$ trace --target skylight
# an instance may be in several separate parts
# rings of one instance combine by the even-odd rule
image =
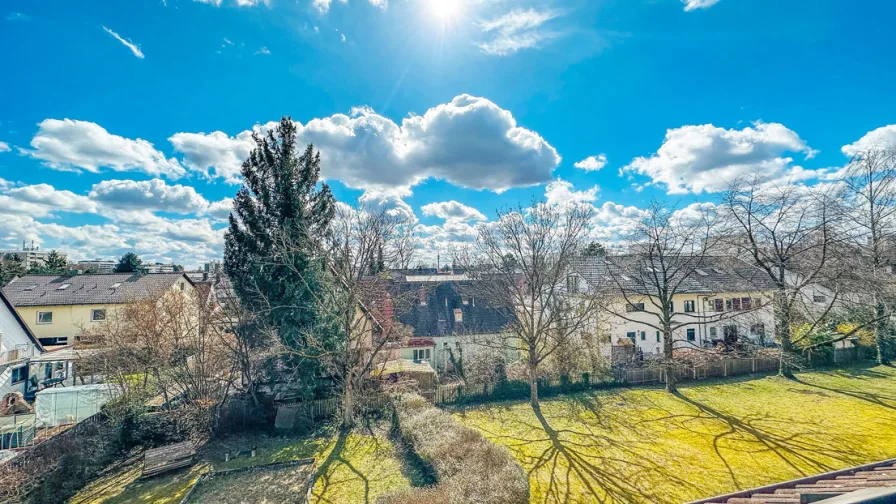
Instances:
[[[65,284],[63,284],[58,287],[57,290],[64,290],[70,287],[72,285],[67,283]]]
[[[694,270],[696,273],[702,276],[706,276],[709,274],[704,271],[704,270],[698,268]]]
[[[25,291],[32,291],[39,286],[37,284],[33,284],[24,288]]]
[[[121,285],[120,281],[119,283],[115,283],[111,285],[111,289],[116,289],[121,286]]]

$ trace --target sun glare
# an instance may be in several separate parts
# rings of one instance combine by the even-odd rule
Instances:
[[[431,10],[435,16],[445,22],[450,21],[457,17],[461,10],[461,0],[429,0]]]

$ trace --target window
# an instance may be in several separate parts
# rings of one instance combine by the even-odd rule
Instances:
[[[684,301],[684,312],[687,313],[691,313],[695,312],[695,301],[691,300],[689,301]]]
[[[824,295],[815,294],[814,296],[813,294],[813,302],[818,303],[825,303],[826,301],[826,296]]]
[[[431,349],[413,349],[413,360],[429,360],[431,357]]]
[[[760,308],[763,304],[762,298],[756,298],[752,300],[752,301],[755,308]]]
[[[762,338],[765,336],[765,328],[764,323],[752,324],[750,329],[751,335]]]
[[[106,310],[104,309],[96,309],[91,311],[91,321],[105,321],[106,319]]]
[[[579,293],[579,277],[575,275],[568,275],[567,278],[567,291],[571,293]]]
[[[32,291],[39,286],[37,284],[34,284],[30,285],[23,289],[26,291]]]
[[[710,327],[709,330],[709,334],[711,338],[716,338],[717,336],[717,328],[715,327]]]
[[[641,331],[641,341],[646,341],[646,331]]]
[[[703,276],[707,276],[707,274],[704,270],[697,268],[694,271],[699,275]]]
[[[12,369],[12,384],[23,382],[27,377],[27,366],[23,366]]]
[[[644,303],[631,303],[626,306],[626,311],[629,312],[640,312],[644,311]]]
[[[181,291],[185,291],[185,284],[186,283],[182,282],[178,284]]]
[[[119,288],[122,285],[119,281],[118,283],[114,283],[111,285],[111,289],[115,289]]]
[[[732,309],[735,311],[740,311],[741,309],[741,299],[739,298],[735,298],[731,300],[732,302]]]
[[[72,285],[68,283],[64,283],[66,284],[63,284],[58,287],[57,286],[57,290],[64,290],[70,287]]]
[[[751,298],[747,297],[743,297],[741,301],[742,309],[745,310],[750,310],[752,309],[752,305]]]
[[[689,327],[686,331],[688,341],[694,341],[696,340],[696,336],[695,329]]]
[[[635,332],[627,332],[626,336],[629,339],[634,343],[635,342],[637,333]]]
[[[661,333],[658,331],[656,331],[656,340],[657,342],[661,342]]]
[[[37,324],[52,324],[53,320],[53,312],[38,312],[37,317]]]
[[[717,297],[714,301],[714,307],[716,312],[720,312],[724,311],[724,304],[722,299]]]

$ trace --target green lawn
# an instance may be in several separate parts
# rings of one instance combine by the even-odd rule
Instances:
[[[896,369],[880,367],[800,374],[796,382],[773,377],[684,385],[676,397],[657,389],[628,389],[573,395],[544,401],[538,414],[526,403],[504,403],[456,413],[458,419],[480,430],[492,440],[508,447],[529,472],[533,503],[628,502],[676,503],[875,461],[896,457]]]
[[[92,483],[71,500],[71,504],[111,504],[144,503],[170,504],[178,503],[201,474],[211,469],[221,470],[305,458],[317,458],[322,475],[314,489],[312,503],[373,504],[378,496],[388,491],[409,486],[409,479],[403,474],[403,466],[383,426],[375,429],[360,429],[346,435],[329,432],[303,438],[289,437],[247,436],[208,443],[200,452],[199,462],[191,468],[173,472],[148,479],[139,479],[142,461],[136,459]],[[251,445],[258,447],[257,458],[241,457],[224,463],[224,452],[250,449]]]

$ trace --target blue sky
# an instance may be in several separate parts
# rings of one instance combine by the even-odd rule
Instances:
[[[301,125],[302,138],[321,147],[325,173],[339,200],[391,207],[417,219],[423,258],[472,240],[477,222],[493,217],[496,209],[542,197],[552,202],[578,200],[596,206],[594,238],[612,241],[654,197],[681,207],[713,200],[734,176],[756,173],[782,183],[816,183],[845,163],[853,143],[896,138],[896,101],[893,97],[895,35],[889,22],[896,14],[893,3],[822,0],[591,0],[544,1],[482,0],[177,0],[117,1],[5,0],[0,13],[0,173],[0,247],[19,245],[23,239],[68,251],[72,258],[115,257],[131,249],[150,260],[173,261],[192,266],[221,255],[228,200],[238,189],[238,163],[250,147],[249,132],[288,114]]]

